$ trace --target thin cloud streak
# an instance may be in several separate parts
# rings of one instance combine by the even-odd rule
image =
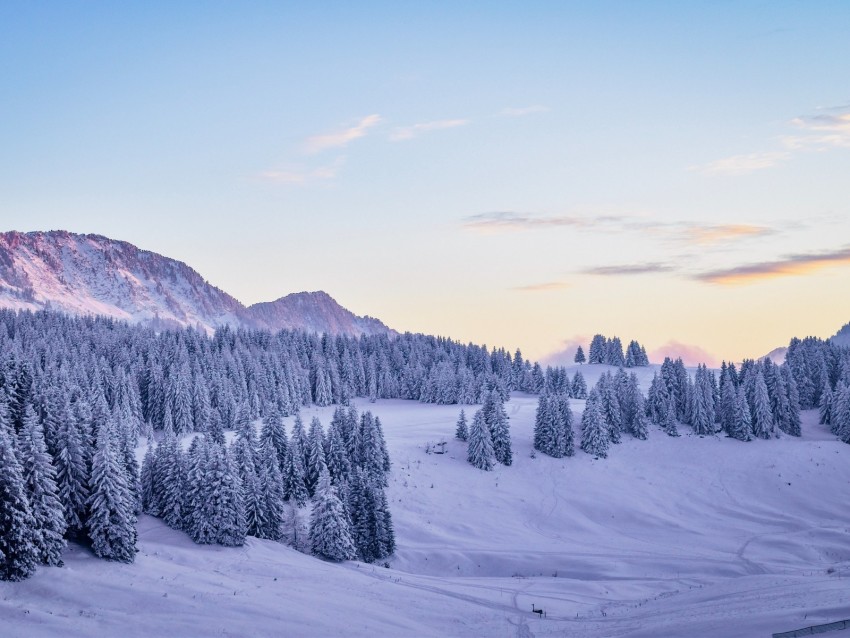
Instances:
[[[786,151],[776,151],[774,152],[761,152],[739,155],[721,159],[699,166],[692,166],[689,170],[701,172],[710,175],[724,175],[737,176],[749,174],[757,171],[772,168],[791,159],[791,153]]]
[[[772,235],[776,233],[776,229],[770,227],[747,224],[728,224],[724,225],[709,225],[703,226],[695,225],[682,231],[687,242],[698,245],[709,245],[723,241]]]
[[[743,265],[727,269],[708,271],[694,275],[693,279],[706,283],[725,285],[738,285],[755,283],[762,281],[781,277],[805,275],[828,268],[845,265],[850,265],[850,245],[836,250],[816,253],[790,255],[779,260]]]
[[[572,286],[570,283],[565,281],[553,281],[542,283],[513,287],[512,290],[524,292],[542,292],[567,289]]]
[[[396,128],[389,137],[390,141],[397,142],[412,139],[423,133],[439,130],[454,128],[469,124],[469,120],[463,119],[448,119],[414,124],[412,126]]]
[[[661,222],[650,219],[618,215],[604,215],[595,217],[568,215],[544,217],[521,213],[503,211],[473,215],[465,218],[462,223],[463,227],[469,231],[487,234],[557,228],[573,228],[581,230],[597,232],[636,232],[664,238],[689,245],[705,246],[725,242],[761,237],[776,234],[780,230],[771,227],[752,224],[720,224],[683,221]]]
[[[674,271],[673,267],[667,264],[659,263],[646,263],[644,264],[634,264],[603,266],[590,268],[580,271],[580,274],[606,276],[639,275],[664,273]]]
[[[364,137],[369,129],[377,125],[381,121],[381,117],[377,114],[373,114],[363,118],[354,126],[338,131],[314,136],[307,139],[304,145],[304,150],[309,154],[315,154],[327,149],[332,148],[344,147],[355,140]]]

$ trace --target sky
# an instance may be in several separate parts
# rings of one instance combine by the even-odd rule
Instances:
[[[796,335],[831,336],[850,317],[850,2],[499,2],[415,3],[141,2],[0,2],[0,230],[65,230],[106,235],[187,262],[212,283],[248,304],[303,290],[325,290],[355,313],[377,316],[391,327],[523,350],[526,357],[547,358],[597,333],[641,341],[652,354],[681,354],[713,363],[763,355]]]

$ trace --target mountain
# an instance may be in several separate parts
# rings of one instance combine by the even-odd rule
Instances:
[[[209,331],[225,325],[275,330],[286,329],[303,329],[311,332],[349,335],[393,333],[387,326],[372,317],[359,317],[341,306],[324,292],[304,292],[288,295],[276,301],[247,307],[230,295],[209,283],[196,271],[184,263],[137,247],[130,243],[92,234],[84,235],[61,231],[23,233],[13,231],[0,234],[0,307],[31,310],[50,309],[78,315],[97,314],[160,328],[190,326]]]
[[[377,319],[367,316],[360,317],[341,306],[326,293],[322,291],[293,293],[272,302],[263,302],[252,305],[247,310],[256,324],[273,330],[298,328],[318,333],[323,332],[334,334],[365,334],[369,335],[387,333],[390,329]]]
[[[850,323],[843,326],[831,339],[832,342],[838,345],[848,347],[850,346]]]

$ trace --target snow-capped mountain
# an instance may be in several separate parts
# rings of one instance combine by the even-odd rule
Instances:
[[[272,302],[263,302],[252,305],[247,310],[256,325],[274,330],[285,329],[302,329],[317,333],[324,332],[332,334],[378,334],[390,332],[387,326],[377,319],[367,316],[360,317],[341,306],[324,291],[293,293]]]
[[[836,344],[842,346],[850,346],[850,323],[843,326],[832,338],[831,336],[831,341]]]
[[[246,307],[235,298],[209,283],[196,271],[184,263],[137,247],[129,243],[91,234],[83,235],[62,231],[20,233],[12,231],[0,234],[0,307],[31,310],[52,309],[74,314],[90,314],[103,315],[159,328],[181,326],[191,326],[210,331],[224,325],[281,329],[304,329],[312,332],[350,335],[385,333],[393,332],[377,319],[357,316],[342,307],[324,292],[296,293],[271,302]]]

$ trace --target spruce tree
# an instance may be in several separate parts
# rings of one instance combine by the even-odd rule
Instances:
[[[489,471],[494,468],[495,458],[490,431],[484,419],[484,415],[482,410],[478,410],[475,414],[471,423],[469,432],[467,461],[475,467],[482,470]]]
[[[28,500],[21,466],[16,456],[10,433],[6,427],[0,427],[0,580],[13,581],[20,581],[33,574],[40,559],[37,525]]]
[[[322,467],[326,466],[324,451],[324,438],[320,421],[316,416],[312,418],[307,443],[308,447],[307,464],[305,468],[305,481],[309,496],[314,496],[319,480]]]
[[[455,434],[456,438],[462,441],[467,441],[468,437],[468,426],[464,410],[462,409],[460,412],[456,425],[456,429]]]
[[[343,506],[336,492],[336,488],[331,484],[330,476],[326,468],[322,468],[317,487],[310,523],[310,541],[313,554],[329,560],[338,562],[353,559],[355,555],[355,549],[350,533],[348,520]]]
[[[134,561],[136,550],[136,522],[125,472],[115,450],[116,446],[113,430],[114,426],[110,419],[100,424],[92,467],[88,527],[94,553],[101,558],[129,563]]]
[[[217,543],[226,546],[240,546],[244,544],[247,533],[247,524],[243,499],[243,492],[239,472],[232,457],[224,446],[217,446],[213,454],[215,469],[211,474],[217,481],[212,499],[214,516],[213,525],[217,532]]]
[[[767,386],[762,371],[758,370],[754,379],[754,383],[753,390],[754,394],[753,405],[751,406],[752,414],[752,429],[755,437],[765,439],[769,439],[775,435],[775,425],[772,411],[771,410]]]
[[[581,371],[577,371],[573,379],[570,393],[573,398],[578,399],[587,399],[587,385]]]
[[[276,451],[271,445],[266,444],[262,447],[258,456],[258,476],[264,503],[264,514],[263,525],[258,531],[257,537],[277,541],[282,539],[285,514],[285,501],[283,491],[283,482],[282,475],[278,466]]]
[[[597,457],[607,457],[607,452],[610,439],[609,429],[605,421],[599,408],[599,399],[595,396],[596,390],[594,389],[588,399],[582,418],[582,430],[581,449],[588,453]]]
[[[751,412],[744,387],[739,387],[737,392],[735,410],[732,419],[731,429],[728,435],[742,441],[750,441],[753,437]]]
[[[668,398],[667,405],[667,409],[663,426],[664,431],[670,436],[677,437],[679,436],[677,425],[676,410],[676,403],[675,396]]]
[[[89,493],[88,487],[89,471],[86,459],[86,447],[76,419],[67,399],[62,409],[57,437],[57,447],[55,459],[56,471],[56,479],[60,500],[62,504],[68,533],[72,536],[77,536],[84,530],[86,519],[86,503]]]
[[[577,348],[576,353],[574,358],[574,362],[580,364],[580,365],[586,362],[586,358],[583,350],[580,344]]]
[[[285,464],[288,441],[285,430],[282,423],[279,411],[277,409],[276,405],[272,404],[267,414],[263,417],[260,438],[261,445],[266,446],[271,446],[275,453],[277,459],[279,471],[282,472]]]
[[[303,463],[303,458],[300,447],[300,439],[293,437],[288,448],[283,475],[283,491],[285,499],[293,503],[298,507],[302,507],[307,503],[309,496],[305,481],[305,469]]]
[[[22,429],[18,438],[18,454],[23,472],[24,483],[32,514],[35,521],[37,548],[40,562],[49,565],[62,565],[61,554],[65,546],[64,535],[66,528],[63,507],[60,501],[56,481],[56,473],[44,441],[42,426],[32,406],[27,404],[24,415]]]

